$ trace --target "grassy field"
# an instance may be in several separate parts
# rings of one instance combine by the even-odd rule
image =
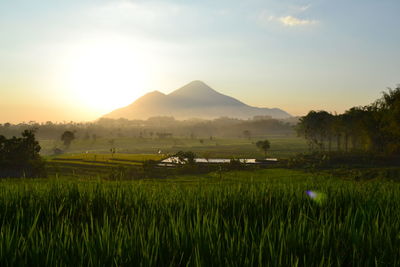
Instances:
[[[87,151],[91,153],[109,153],[111,147],[115,147],[118,153],[139,154],[155,154],[160,150],[165,154],[173,154],[181,150],[189,150],[194,152],[200,156],[208,156],[212,158],[229,158],[233,157],[252,158],[261,158],[265,155],[256,148],[255,144],[258,140],[267,139],[271,141],[271,148],[268,156],[282,158],[286,158],[298,153],[307,151],[307,145],[304,139],[291,136],[265,136],[257,139],[245,139],[241,138],[233,139],[222,139],[214,138],[213,140],[205,139],[193,139],[173,138],[161,139],[139,138],[115,138],[111,144],[111,139],[99,139],[95,142],[86,140],[74,140],[66,153],[84,153]],[[48,140],[40,140],[43,155],[48,155],[52,154],[52,149],[56,147],[64,148],[60,141]]]
[[[40,140],[40,145],[47,161],[47,167],[48,173],[52,176],[80,176],[95,177],[99,176],[104,177],[112,173],[119,172],[118,168],[140,168],[145,160],[159,160],[169,154],[173,154],[179,151],[194,151],[198,157],[217,158],[264,158],[264,153],[257,149],[255,143],[258,139],[252,140],[240,138],[234,139],[203,139],[201,144],[200,139],[191,139],[173,138],[161,139],[139,138],[121,138],[113,139],[113,145],[110,144],[110,139],[103,139],[99,138],[96,142],[84,140],[74,140],[72,144],[65,154],[56,156],[51,155],[53,147],[62,147],[62,143],[59,141]],[[264,136],[259,139],[268,139],[271,143],[271,148],[268,153],[268,157],[287,158],[296,154],[307,151],[307,146],[305,140],[297,137],[273,136]],[[116,147],[117,153],[113,155],[109,152],[111,147]],[[156,154],[160,149],[162,154]]]
[[[296,171],[279,169],[268,169],[249,172],[232,172],[180,177],[167,179],[113,182],[96,179],[72,179],[0,180],[0,266],[186,266],[396,266],[400,266],[400,185],[393,182],[377,180],[362,183],[337,179],[329,175],[324,176]],[[317,202],[305,194],[308,189],[323,193],[324,198]]]
[[[47,173],[51,176],[66,176],[79,177],[84,176],[88,178],[92,177],[108,177],[114,170],[114,172],[121,168],[141,168],[145,161],[150,160],[158,161],[166,157],[160,154],[124,154],[118,153],[114,154],[84,153],[76,153],[74,154],[66,154],[55,156],[48,156],[44,158],[46,159]]]

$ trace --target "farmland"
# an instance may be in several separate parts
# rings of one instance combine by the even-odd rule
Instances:
[[[256,148],[255,144],[258,140],[267,139],[271,141],[271,148],[268,154],[272,157],[287,158],[296,154],[308,151],[305,139],[292,136],[281,136],[283,135],[267,136],[268,135],[250,139],[240,138],[218,138],[208,139],[170,138],[162,139],[152,138],[100,138],[94,142],[91,140],[75,140],[71,145],[66,152],[70,154],[73,153],[101,153],[106,154],[110,152],[110,148],[116,148],[117,153],[126,154],[156,154],[160,149],[163,154],[172,154],[182,150],[190,150],[201,156],[207,155],[216,158],[221,157],[228,158],[232,157],[243,158],[263,157],[263,153]],[[43,139],[39,141],[42,148],[41,155],[53,155],[53,147],[62,147],[61,141]]]
[[[178,151],[193,151],[198,156],[235,158],[244,157],[264,158],[251,139],[215,139],[211,140],[124,138],[112,140],[117,152],[110,151],[110,140],[100,138],[95,143],[76,139],[64,154],[49,155],[57,141],[48,142],[41,140],[48,178],[10,178],[0,180],[0,266],[205,266],[396,266],[400,264],[400,198],[399,169],[392,166],[372,167],[368,165],[354,169],[331,165],[329,169],[303,168],[289,169],[287,163],[258,166],[241,166],[225,164],[210,166],[191,165],[163,168],[154,163]],[[282,161],[307,150],[305,141],[294,137],[270,137],[271,147],[268,156],[277,157]]]
[[[188,176],[179,176],[172,179],[151,179],[113,182],[97,179],[80,178],[76,179],[5,179],[0,182],[0,215],[2,219],[0,245],[0,266],[28,265],[33,266],[63,266],[67,265],[88,266],[176,266],[191,265],[195,266],[214,265],[242,266],[246,265],[299,266],[394,266],[400,265],[400,217],[400,185],[391,181],[374,180],[360,183],[349,180],[340,180],[329,175],[314,174],[282,169],[268,169],[249,172],[240,171]],[[326,196],[323,202],[316,202],[306,194],[307,189],[321,192]]]
[[[84,177],[88,178],[93,177],[109,177],[110,173],[117,169],[126,168],[132,169],[141,168],[144,162],[149,160],[158,161],[164,158],[165,156],[158,154],[109,154],[87,153],[76,153],[74,154],[66,154],[47,157],[47,171],[49,175],[58,177],[59,175],[77,177]]]

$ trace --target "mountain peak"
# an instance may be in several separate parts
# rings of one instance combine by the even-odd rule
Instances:
[[[154,102],[158,102],[163,101],[163,99],[167,97],[166,95],[158,91],[153,91],[148,93],[147,93],[141,97],[136,100],[137,103],[143,103]]]
[[[275,118],[286,118],[291,116],[284,111],[279,109],[258,108],[250,106],[232,97],[220,93],[210,87],[202,81],[195,80],[178,89],[167,95],[157,91],[150,92],[138,99],[127,107],[116,110],[104,116],[110,118],[146,119],[155,116],[172,116],[178,119],[193,118],[215,118],[223,116],[238,118],[243,118],[247,119],[259,115],[268,115]]]
[[[188,85],[193,86],[199,86],[211,88],[209,86],[202,81],[200,80],[195,80],[193,81],[192,81],[186,85],[184,86],[190,86]]]
[[[150,92],[145,95],[151,96],[149,95],[153,96],[162,95],[166,95],[156,90],[151,92]]]
[[[174,96],[185,96],[185,97],[189,96],[198,97],[199,95],[203,95],[218,94],[218,92],[213,89],[203,82],[199,80],[195,80],[176,90],[169,94],[169,95]]]

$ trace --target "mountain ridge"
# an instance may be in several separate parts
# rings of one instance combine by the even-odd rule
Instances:
[[[279,119],[288,118],[292,116],[279,108],[265,108],[253,107],[246,104],[235,98],[222,94],[210,87],[202,81],[197,80],[191,82],[180,88],[168,94],[164,94],[158,91],[153,91],[144,95],[129,105],[115,110],[103,116],[105,118],[110,118],[145,119],[156,116],[172,116],[177,119],[200,118],[211,119],[225,116],[246,119],[251,118],[258,115],[263,116],[267,115]]]

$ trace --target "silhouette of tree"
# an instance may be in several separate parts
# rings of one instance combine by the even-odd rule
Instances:
[[[68,148],[73,140],[75,139],[75,135],[74,132],[70,131],[66,131],[62,134],[61,139],[64,143],[64,145]]]
[[[251,138],[251,132],[248,130],[244,130],[242,134],[243,134],[244,137],[250,140]]]
[[[299,136],[303,136],[309,143],[311,149],[317,149],[321,151],[325,150],[325,144],[328,143],[328,150],[331,151],[331,145],[332,139],[336,137],[336,146],[338,151],[343,150],[346,152],[357,151],[367,151],[390,155],[400,155],[400,84],[394,89],[389,88],[387,92],[383,92],[383,96],[370,105],[362,107],[354,107],[339,115],[333,115],[325,111],[311,111],[305,116],[301,117],[296,129]]]
[[[13,137],[8,139],[0,134],[0,177],[34,177],[45,176],[44,162],[41,158],[39,154],[41,148],[39,144],[35,139],[34,131],[30,130],[26,130],[22,132],[22,138]]]
[[[257,148],[258,148],[265,153],[264,154],[264,155],[266,158],[267,152],[270,148],[270,142],[268,140],[264,140],[262,141],[257,141],[256,144]]]

